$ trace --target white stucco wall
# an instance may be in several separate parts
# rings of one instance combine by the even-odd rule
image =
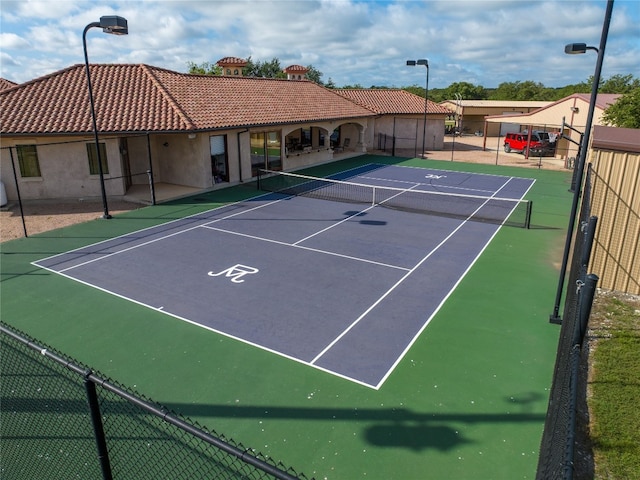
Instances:
[[[281,135],[284,170],[291,170],[329,162],[340,156],[357,155],[377,148],[375,133],[381,131],[393,132],[393,116],[350,120],[267,127],[260,129],[234,129],[210,132],[165,134],[142,134],[111,138],[101,137],[100,141],[106,145],[109,173],[104,176],[107,195],[111,197],[126,195],[126,183],[123,177],[123,163],[127,158],[132,184],[147,185],[151,158],[154,183],[167,183],[205,189],[250,181],[252,177],[250,139],[250,131],[279,131]],[[90,175],[86,144],[94,142],[92,135],[81,139],[68,137],[12,138],[1,137],[0,172],[9,199],[14,201],[17,197],[9,153],[12,151],[17,169],[18,161],[15,145],[36,144],[42,176],[37,178],[19,178],[20,191],[23,199],[72,198],[100,197],[99,175]],[[229,183],[214,184],[211,173],[210,139],[211,135],[227,135]],[[314,127],[314,148],[299,155],[286,155],[284,145],[285,135],[303,127]],[[396,136],[408,137],[406,148],[413,148],[422,141],[422,118],[396,118]],[[427,148],[442,148],[444,120],[428,119]],[[341,128],[341,146],[348,137],[350,145],[342,151],[329,148],[329,136],[337,127]],[[322,130],[327,142],[319,146],[318,128]]]
[[[375,133],[376,139],[381,135],[396,136],[396,148],[401,149],[405,149],[422,148],[422,143],[424,128],[424,116],[412,115],[397,115],[377,118],[375,122]],[[433,116],[427,116],[427,124],[425,140],[425,146],[426,150],[442,150],[444,139],[444,125],[445,115],[435,117]]]
[[[152,155],[158,162],[158,169],[154,171],[155,181],[199,188],[207,188],[212,185],[210,160],[208,139],[201,135],[189,140],[187,134],[176,134],[174,135],[155,135],[152,139]]]
[[[142,174],[150,169],[148,149],[147,136],[146,136],[126,137],[127,151],[129,161],[132,184],[149,184],[148,175]],[[156,165],[153,165],[153,169],[156,170]]]
[[[93,137],[81,140],[65,138],[47,138],[37,139],[29,138],[3,139],[0,164],[0,177],[5,185],[8,199],[17,200],[17,191],[11,161],[11,153],[14,161],[20,194],[23,199],[83,198],[101,196],[100,177],[96,174],[91,176],[86,145],[94,142]],[[101,138],[100,142],[106,145],[108,172],[104,176],[107,196],[124,195],[124,185],[122,173],[118,140]],[[41,177],[21,177],[16,145],[36,145]]]

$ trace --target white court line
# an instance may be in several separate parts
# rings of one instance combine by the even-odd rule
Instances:
[[[461,190],[471,192],[480,192],[484,194],[494,194],[493,190],[481,189],[475,188],[461,187],[450,185],[434,183],[433,182],[429,183],[424,182],[419,184],[419,186],[428,186],[442,188],[442,189]],[[359,177],[380,182],[383,181],[404,184],[415,184],[415,182],[408,181],[404,180],[395,180],[383,178],[366,176]],[[424,189],[419,191],[425,191]]]
[[[346,221],[371,209],[378,205],[374,204],[363,210],[342,220],[319,231],[302,239],[297,241],[294,245],[296,245],[324,232],[341,224]],[[410,188],[400,192],[390,197],[383,202],[379,202],[382,204],[402,194],[406,191],[412,190],[414,188],[420,186],[420,184],[416,184]]]
[[[335,227],[347,221],[356,216],[360,215],[365,212],[373,208],[376,205],[371,205],[365,209],[347,217],[346,218],[331,225],[310,235],[299,240],[292,244],[294,246],[298,246],[298,244]]]
[[[384,383],[411,348],[447,300],[453,293],[457,287],[490,244],[500,230],[500,228],[496,228],[494,232],[491,236],[479,251],[475,257],[441,301],[430,316],[408,344],[387,372],[381,379],[377,385],[372,388],[378,390]],[[528,189],[522,194],[523,198],[533,186],[533,181]],[[500,188],[503,188],[507,183],[513,179],[520,179],[520,177],[512,177]]]
[[[199,225],[193,226],[187,229],[183,229],[176,232],[141,243],[134,246],[106,254],[95,254],[100,256],[63,269],[54,271],[62,273],[80,267],[118,255],[156,242],[162,240],[193,230],[199,227]]]
[[[372,385],[362,381],[320,366],[312,364],[318,360],[320,356],[317,356],[311,363],[267,347],[207,326],[171,313],[164,310],[164,306],[151,306],[136,300],[84,281],[51,268],[40,266],[36,261],[31,263],[41,268],[61,275],[73,280],[140,305],[153,309],[157,311],[217,333],[222,335],[270,352],[297,362],[354,382],[378,390],[415,342],[425,328],[470,269],[475,262],[490,243],[494,236],[499,231],[499,227],[494,233],[492,237],[483,247],[474,260],[468,267],[458,280],[456,284],[438,306],[437,308],[396,361],[393,365],[387,372],[377,386]],[[158,225],[152,226],[142,229],[117,237],[101,241],[94,244],[81,247],[62,253],[51,256],[38,261],[50,259],[70,253],[83,250],[88,248],[94,246],[135,235],[143,232],[161,227],[166,227],[176,222],[180,222],[193,217],[201,216],[222,208],[227,208],[237,204],[241,204],[270,194],[264,194],[238,201],[233,203],[227,204],[185,217],[177,219]],[[411,269],[388,265],[348,256],[331,253],[313,249],[306,247],[295,245],[295,248],[300,248],[344,257],[368,262],[393,268],[397,268],[409,272],[391,289],[395,288],[432,254],[432,252],[417,265]],[[208,226],[209,224],[247,212],[283,200],[281,199],[254,208],[250,210],[244,210],[213,221],[191,227],[188,229],[173,233],[164,237],[165,238],[187,231],[192,230],[201,226],[215,230],[223,230]],[[456,231],[465,223],[470,219],[466,219],[460,226],[456,228]],[[242,235],[236,232],[226,232],[231,234]],[[351,329],[360,319],[348,328]],[[419,168],[417,167],[400,167],[403,168]],[[502,175],[489,175],[494,176],[506,177]],[[534,180],[527,191],[533,186]],[[352,170],[356,170],[363,167],[357,167]],[[514,178],[520,177],[511,177],[507,182]],[[382,298],[375,303],[377,304],[383,299]],[[375,305],[368,309],[369,312]],[[260,239],[267,241],[273,241],[266,239]],[[456,232],[454,231],[448,238]],[[485,175],[483,174],[474,174],[475,175]],[[434,251],[440,247],[439,245]]]
[[[310,362],[314,364],[323,356],[349,332],[359,323],[378,305],[401,284],[419,267],[438,250],[457,232],[472,218],[474,214],[484,206],[490,199],[490,197],[470,215],[463,221],[445,238],[398,281],[366,310],[360,316],[329,344]],[[495,195],[507,185],[514,177],[510,177],[494,194]],[[407,349],[402,354],[391,369],[387,373],[385,377],[388,376],[398,362],[406,353]],[[417,337],[417,336],[411,341],[411,346]],[[496,232],[500,229],[497,227]],[[423,326],[421,331],[425,328]]]
[[[214,328],[167,311],[164,306],[156,306],[150,305],[130,297],[112,291],[77,278],[46,267],[41,267],[45,270],[57,273],[64,277],[74,281],[88,286],[133,303],[159,312],[166,315],[213,332],[223,336],[288,359],[296,362],[325,372],[365,386],[371,388],[372,386],[360,380],[352,378],[325,368],[313,365],[308,362],[301,359],[263,345],[229,333],[225,331]]]
[[[52,259],[89,248],[139,234],[151,230],[161,227],[167,227],[174,223],[182,222],[201,215],[205,215],[220,209],[231,207],[244,203],[249,200],[253,200],[265,196],[271,195],[271,192],[259,195],[235,202],[226,204],[187,216],[168,221],[161,224],[151,226],[115,237],[106,239],[95,243],[79,247],[35,261],[31,262],[31,264],[51,271],[57,271],[46,267],[42,267],[38,262],[41,262]]]
[[[182,229],[176,232],[158,237],[152,240],[146,241],[127,248],[106,254],[93,253],[101,256],[60,270],[54,270],[52,271],[64,272],[99,261],[142,247],[146,246],[151,244],[204,226],[245,213],[265,207],[282,200],[282,198],[247,210],[243,210],[230,215],[201,224],[192,226],[188,228]]]
[[[289,243],[271,239],[256,236],[224,229],[204,225],[200,227],[212,230],[262,241],[300,249],[306,250],[328,255],[340,257],[360,262],[374,264],[376,265],[404,271],[409,271],[409,268],[379,262],[357,257],[337,253],[303,246]]]

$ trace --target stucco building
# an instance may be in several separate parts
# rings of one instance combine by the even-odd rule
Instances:
[[[423,130],[424,99],[401,90],[381,90],[377,93],[334,91],[305,80],[253,78],[231,75],[218,76],[185,74],[143,64],[97,65],[90,66],[105,187],[108,196],[124,196],[137,187],[180,185],[196,191],[218,188],[243,182],[256,176],[258,169],[291,170],[364,153],[375,148],[376,132],[391,131],[397,115],[412,123],[413,144],[420,144]],[[98,153],[95,146],[84,65],[76,65],[19,85],[12,85],[0,91],[1,131],[1,176],[9,199],[16,199],[18,188],[23,199],[100,196]],[[427,145],[441,146],[446,109],[429,104]],[[225,66],[234,65],[241,69],[237,59],[230,59]]]
[[[483,131],[496,131],[500,126],[500,131],[504,130],[504,125],[508,125],[513,131],[534,130],[551,131],[558,134],[558,140],[556,148],[556,156],[563,158],[572,158],[577,156],[582,134],[585,132],[591,94],[574,94],[527,113],[508,115],[489,115],[485,117],[486,126]],[[594,107],[593,126],[601,125],[603,112],[621,96],[617,94],[598,94]]]
[[[460,132],[470,134],[478,132],[484,132],[489,136],[502,136],[511,131],[515,126],[505,122],[503,126],[496,124],[490,124],[485,132],[485,116],[506,116],[522,114],[526,114],[548,105],[552,102],[545,101],[507,101],[485,100],[462,100],[448,100],[444,101],[439,104],[453,112],[452,116]]]

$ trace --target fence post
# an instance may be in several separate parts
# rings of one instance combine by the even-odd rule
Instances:
[[[586,226],[586,232],[584,242],[584,248],[582,254],[581,261],[581,265],[585,267],[585,270],[588,266],[593,244],[598,217],[592,216],[589,220]]]
[[[583,287],[579,313],[580,333],[579,342],[581,346],[586,332],[589,319],[594,298],[597,284],[599,277],[593,273],[588,275],[587,275],[585,283]]]
[[[23,228],[25,238],[29,237],[28,236],[23,206],[17,174],[13,155],[13,151],[12,147],[9,147],[9,151],[12,167],[17,196],[21,217]]]
[[[149,181],[151,198],[152,205],[156,205],[155,186],[154,188],[153,176],[151,170],[147,170],[147,173]]]
[[[95,385],[90,378],[91,372],[89,369],[84,376],[84,380],[91,416],[98,453],[98,457],[103,477],[104,480],[112,480],[111,469],[103,426],[97,394]]]

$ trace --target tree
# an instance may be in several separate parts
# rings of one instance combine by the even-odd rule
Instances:
[[[345,85],[342,87],[340,88],[347,89],[364,89],[364,88],[361,84],[357,83],[358,84],[350,85]]]
[[[456,98],[456,94],[460,95],[462,99],[469,100],[482,100],[487,98],[487,92],[485,88],[481,86],[477,86],[467,82],[456,82],[447,87],[444,92],[447,100]]]
[[[601,82],[598,89],[598,93],[624,94],[629,93],[636,89],[640,88],[640,79],[634,79],[632,74],[623,75],[617,74]],[[593,77],[589,79],[590,84],[591,84]]]
[[[403,86],[403,90],[405,90],[415,95],[423,97],[425,96],[425,89],[426,88],[415,85],[404,87]]]
[[[306,74],[306,78],[311,81],[319,85],[324,85],[324,84],[321,79],[321,78],[323,74],[317,69],[312,65],[308,65],[307,67],[308,71]]]
[[[605,124],[617,127],[640,129],[640,86],[636,88],[620,97],[617,101],[606,109],[603,114],[602,119]]]
[[[222,75],[222,68],[215,64],[212,64],[208,62],[204,62],[199,65],[192,62],[187,62],[188,67],[189,69],[188,73],[192,74],[209,75]]]
[[[489,98],[491,100],[512,100],[519,101],[542,100],[546,100],[547,90],[543,84],[530,81],[525,81],[523,82],[518,81],[514,82],[502,82]]]
[[[255,62],[249,57],[247,60],[247,64],[243,70],[243,75],[250,77],[275,78],[287,78],[281,67],[279,59],[275,57],[270,62],[263,62],[259,61]]]

